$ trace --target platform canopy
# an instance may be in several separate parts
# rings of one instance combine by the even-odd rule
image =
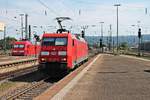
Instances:
[[[5,23],[1,22],[0,23],[0,31],[4,31]]]

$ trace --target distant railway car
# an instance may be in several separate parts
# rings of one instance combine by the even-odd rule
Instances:
[[[40,46],[38,45],[34,46],[36,45],[34,45],[29,41],[16,41],[15,43],[14,41],[12,52],[12,56],[30,56],[37,55],[38,54],[40,50]]]
[[[65,33],[47,33],[43,34],[42,40],[41,43],[41,48],[39,56],[39,62],[41,66],[40,65],[39,69],[48,72],[54,71],[58,71],[59,68],[62,71],[67,71],[74,68],[77,65],[87,60],[88,60],[88,46],[86,41],[81,36],[75,35],[72,34],[68,32],[63,32]]]

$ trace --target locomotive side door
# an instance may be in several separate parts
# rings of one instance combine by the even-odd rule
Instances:
[[[73,39],[73,48],[74,54],[73,52],[74,56],[73,54],[74,58],[74,62],[76,66],[77,62],[77,46],[76,41],[77,40]]]

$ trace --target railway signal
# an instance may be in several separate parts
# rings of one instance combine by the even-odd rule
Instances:
[[[141,39],[142,37],[141,32],[141,28],[139,28],[138,33],[139,42],[138,51],[138,56],[141,56]]]
[[[102,39],[100,39],[100,47],[102,47]]]
[[[34,34],[35,42],[35,57],[37,57],[37,42],[40,41],[40,37],[38,35]]]
[[[138,37],[140,40],[141,36],[141,28],[139,28],[138,33]]]
[[[34,34],[34,37],[36,41],[40,41],[40,37],[38,35]]]
[[[85,38],[85,31],[82,30],[81,32],[82,36],[82,38]]]
[[[29,30],[29,35],[28,40],[31,41],[31,25],[29,25],[29,29],[28,32]]]

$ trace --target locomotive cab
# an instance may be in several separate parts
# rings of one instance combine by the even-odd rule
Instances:
[[[25,56],[26,54],[27,47],[28,43],[25,41],[18,41],[14,43],[12,51],[12,55],[15,56]]]
[[[38,45],[34,45],[29,41],[17,41],[13,44],[12,55],[13,56],[30,56],[37,55],[38,54],[40,50],[40,46]]]
[[[43,67],[44,70],[46,66],[48,69],[49,70],[53,70],[57,69],[66,70],[70,69],[72,67],[72,63],[70,63],[69,58],[70,60],[70,56],[69,56],[71,51],[70,42],[72,42],[70,38],[67,37],[71,37],[70,33],[57,34],[53,33],[55,34],[44,34],[43,37],[41,44],[41,51],[39,57],[39,61],[42,66],[40,67]]]

